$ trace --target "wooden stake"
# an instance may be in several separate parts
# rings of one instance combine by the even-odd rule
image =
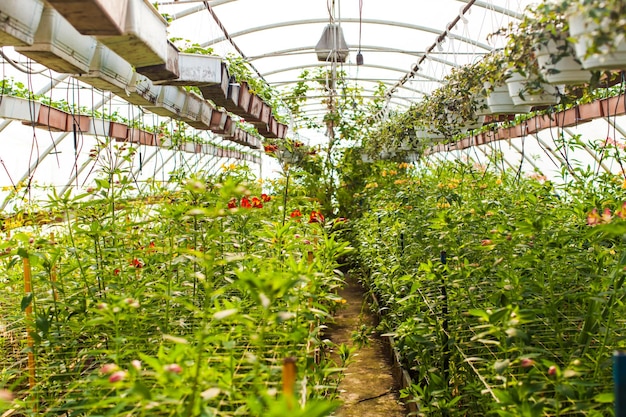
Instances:
[[[58,296],[56,288],[57,276],[57,274],[56,265],[52,265],[51,268],[51,277],[52,285],[53,297],[55,301],[58,301]],[[54,232],[50,232],[50,241],[54,246]]]
[[[24,279],[24,286],[25,294],[31,294],[31,300],[25,310],[27,327],[27,343],[29,348],[28,357],[29,383],[30,389],[33,389],[35,385],[35,369],[34,346],[34,342],[31,335],[32,327],[32,304],[34,297],[32,294],[32,286],[30,260],[25,256],[23,259]]]
[[[294,392],[296,380],[296,375],[297,371],[296,366],[296,361],[294,357],[289,357],[284,359],[283,364],[282,374],[283,392],[287,402],[288,408],[292,409],[294,405]]]

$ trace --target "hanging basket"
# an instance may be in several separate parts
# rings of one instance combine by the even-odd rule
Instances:
[[[156,114],[166,117],[175,117],[181,115],[183,109],[187,98],[187,95],[185,91],[178,87],[172,86],[163,86],[157,99],[154,107],[147,107],[148,110]]]
[[[527,79],[518,72],[512,72],[510,77],[505,81],[512,100],[515,105],[545,106],[558,104],[560,101],[560,96],[559,91],[564,90],[555,86],[543,83],[537,92],[524,91],[527,89]]]
[[[536,55],[540,71],[545,80],[550,84],[567,84],[574,85],[587,83],[591,80],[592,73],[584,69],[582,63],[573,54],[566,54],[565,52],[573,52],[571,46],[566,40],[562,40],[558,43],[551,40],[547,45],[539,45],[536,49]]]
[[[492,114],[518,114],[530,112],[532,106],[524,104],[525,105],[515,105],[512,99],[506,84],[503,84],[493,89],[487,97],[487,103]]]
[[[588,56],[588,50],[593,41],[592,33],[598,26],[591,18],[586,16],[581,13],[570,15],[569,21],[570,33],[572,37],[576,39],[575,48],[576,54],[585,69],[594,71],[599,70],[626,69],[626,40],[622,39],[619,43],[613,45],[614,51],[604,54],[595,54]]]

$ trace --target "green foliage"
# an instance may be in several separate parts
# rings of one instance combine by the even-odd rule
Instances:
[[[401,169],[392,162],[372,164],[373,171],[361,193],[361,217],[350,221],[350,231],[358,256],[354,261],[365,277],[364,282],[377,297],[382,319],[380,330],[394,335],[395,344],[415,384],[402,393],[419,403],[422,415],[479,416],[611,415],[610,396],[612,381],[610,364],[613,350],[624,348],[624,334],[620,319],[624,315],[626,248],[625,192],[620,181],[579,169],[576,179],[559,188],[539,176],[520,178],[510,173],[498,173],[469,161]]]

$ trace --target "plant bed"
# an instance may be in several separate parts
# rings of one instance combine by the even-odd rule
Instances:
[[[44,5],[43,1],[39,0],[3,0],[0,5],[0,46],[18,46],[33,45],[35,34],[40,22]]]
[[[0,96],[0,118],[11,120],[25,121],[28,122],[38,117],[41,105],[41,104],[35,101],[22,98],[4,95],[6,96]]]
[[[61,132],[62,131],[67,131],[68,121],[69,114],[61,110],[45,105],[41,105],[36,120],[21,122],[26,125],[32,125],[53,131]]]
[[[128,0],[125,19],[122,26],[122,35],[99,37],[100,41],[136,68],[147,67],[167,63],[168,57],[167,23],[148,0]]]
[[[218,79],[219,81],[211,84],[199,86],[199,88],[204,98],[210,100],[218,106],[224,107],[226,103],[229,83],[231,82],[230,77],[226,64],[222,62],[221,67],[220,77]]]
[[[179,87],[166,85],[161,88],[159,95],[156,100],[155,106],[145,106],[148,110],[156,114],[166,117],[179,117],[181,114],[187,99],[187,93]]]
[[[97,41],[93,38],[81,34],[53,8],[44,8],[38,28],[34,36],[33,44],[28,46],[16,46],[16,51],[36,61],[57,72],[74,74],[87,73],[96,50]]]
[[[155,106],[161,92],[164,87],[156,85],[147,77],[138,73],[134,73],[132,78],[127,87],[128,92],[123,95],[124,99],[133,104],[145,106]]]
[[[161,64],[152,65],[135,68],[137,72],[147,77],[153,81],[160,84],[169,84],[168,81],[178,79],[180,75],[179,62],[179,51],[172,43],[168,41],[167,46],[167,56],[165,62]]]
[[[80,74],[77,78],[86,83],[95,87],[106,91],[110,91],[124,98],[128,97],[127,90],[131,83],[135,73],[131,65],[125,60],[102,44],[98,44],[96,48],[95,54],[90,64],[88,73]]]
[[[81,33],[85,35],[98,36],[109,36],[122,35],[128,7],[128,0],[49,0],[49,3],[58,11]]]
[[[170,79],[158,82],[161,84],[188,86],[208,86],[221,84],[222,78],[222,61],[220,57],[200,54],[182,53],[178,52],[178,77],[175,79]]]

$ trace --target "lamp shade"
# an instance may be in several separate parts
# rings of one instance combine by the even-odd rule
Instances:
[[[327,24],[324,29],[321,37],[315,48],[316,53],[319,61],[324,62],[331,61],[344,63],[349,53],[348,47],[344,38],[342,28],[336,24]]]

